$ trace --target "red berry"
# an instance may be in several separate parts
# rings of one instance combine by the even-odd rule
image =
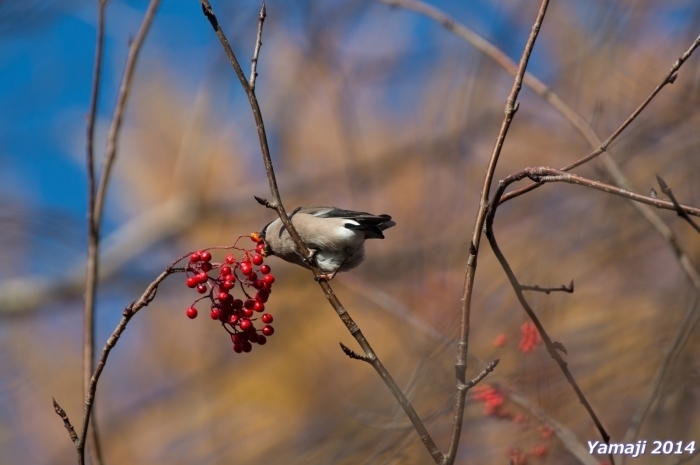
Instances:
[[[203,262],[201,265],[201,269],[205,272],[207,272],[211,270],[212,268],[212,264],[209,262]]]
[[[255,282],[257,279],[257,273],[253,271],[252,271],[248,274],[247,274],[246,278],[248,281]]]
[[[263,290],[265,289],[258,291],[255,296],[255,300],[256,302],[265,303],[267,302],[268,298],[267,294],[262,293]]]
[[[243,312],[246,317],[249,318],[253,316],[254,312],[252,309],[246,309],[248,308],[244,309],[243,308]]]
[[[228,254],[225,259],[225,262],[229,264],[232,264],[236,262],[235,258],[232,254]]]
[[[263,280],[265,283],[270,285],[274,283],[275,282],[275,278],[273,275],[269,274],[265,276],[264,276]]]
[[[236,315],[230,315],[228,318],[228,323],[233,326],[234,325],[236,324],[239,319],[240,318]]]
[[[251,299],[247,299],[244,304],[244,307],[248,309],[253,309],[253,308],[255,304],[255,300]]]
[[[261,318],[264,323],[268,324],[272,322],[273,321],[273,317],[271,314],[267,313],[266,313]]]
[[[223,277],[224,281],[236,282],[236,278],[234,274],[230,274]]]
[[[201,260],[204,262],[208,262],[210,261],[212,257],[210,252],[206,251],[203,251],[199,253]]]
[[[198,313],[197,309],[193,306],[189,308],[188,308],[186,312],[187,317],[191,319],[193,319],[197,317]]]
[[[240,333],[236,333],[231,335],[232,342],[235,344],[241,343],[243,340],[243,339]]]
[[[229,266],[226,265],[221,268],[220,273],[221,276],[231,275],[232,274],[232,270],[230,266]]]
[[[257,332],[251,332],[249,336],[249,341],[253,343],[255,343],[258,341],[259,335]]]
[[[260,345],[264,345],[267,341],[266,337],[263,335],[259,335],[257,341],[258,344]]]
[[[235,299],[232,303],[232,306],[234,310],[239,310],[243,308],[243,301],[239,299]]]
[[[199,252],[195,252],[190,255],[190,262],[196,262],[200,261],[201,258]]]
[[[251,241],[258,243],[261,242],[262,239],[260,237],[258,233],[251,233],[250,237]]]
[[[242,344],[242,348],[243,352],[248,353],[252,350],[252,344],[249,342],[247,341]]]
[[[243,350],[242,344],[238,343],[234,343],[233,346],[233,350],[237,353],[241,353]]]
[[[260,272],[265,275],[266,274],[270,273],[271,269],[268,265],[262,265],[260,268]]]
[[[248,330],[252,325],[252,322],[248,319],[244,319],[239,322],[239,327],[244,331]]]
[[[204,283],[208,281],[209,277],[207,273],[205,272],[199,272],[195,277],[196,281],[200,283]]]
[[[255,252],[259,254],[262,254],[262,252],[264,249],[264,244],[262,241],[258,243],[255,248]]]
[[[212,320],[217,320],[219,319],[221,315],[221,311],[217,308],[213,308],[210,313],[210,316]]]
[[[220,288],[227,291],[231,289],[235,286],[235,282],[233,281],[224,280],[220,285]]]
[[[254,311],[258,312],[262,312],[266,309],[265,308],[264,304],[256,301],[254,304],[253,309]]]
[[[207,286],[203,284],[199,283],[196,288],[198,293],[203,294],[207,292]]]
[[[217,296],[219,301],[225,303],[231,302],[233,300],[233,296],[225,292],[220,292]]]
[[[262,265],[264,260],[262,256],[258,254],[255,254],[252,259],[252,263],[257,266],[258,266]]]
[[[273,333],[274,335],[274,329],[272,326],[268,325],[267,325],[263,327],[262,331],[265,336],[271,336]]]
[[[196,287],[198,283],[198,279],[195,277],[188,277],[186,281],[186,284],[188,288],[194,288]]]

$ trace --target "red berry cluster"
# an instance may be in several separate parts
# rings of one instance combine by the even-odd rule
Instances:
[[[254,233],[249,236],[257,244],[254,250],[239,248],[234,245],[225,249],[229,252],[223,263],[211,262],[212,256],[208,249],[191,253],[186,269],[187,278],[186,283],[187,287],[194,289],[203,296],[195,301],[186,311],[186,315],[192,320],[199,314],[195,304],[201,300],[208,299],[210,303],[210,318],[219,322],[230,335],[233,343],[233,349],[236,353],[251,352],[253,344],[264,345],[268,337],[275,333],[271,324],[274,316],[265,312],[265,305],[271,293],[271,288],[276,278],[270,273],[271,268],[264,263],[262,252],[265,243]],[[243,296],[235,298],[232,292],[238,282]],[[243,259],[238,261],[231,250],[243,251]],[[255,326],[257,322],[263,323],[259,329]],[[259,318],[253,316],[257,313],[263,313]],[[208,273],[218,270],[213,277]]]
[[[525,322],[521,327],[521,339],[518,346],[520,351],[524,353],[527,353],[535,349],[537,345],[542,341],[536,327],[532,322]]]
[[[508,413],[501,410],[505,400],[505,396],[494,387],[488,384],[483,384],[476,386],[473,390],[473,395],[474,399],[484,404],[483,414],[487,416],[492,415],[499,416],[503,416],[502,414],[508,415]]]

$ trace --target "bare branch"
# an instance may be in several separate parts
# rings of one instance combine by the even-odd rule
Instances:
[[[148,305],[155,297],[158,287],[163,280],[171,274],[175,273],[184,272],[185,268],[174,268],[177,263],[190,255],[189,253],[179,258],[169,266],[148,286],[139,299],[135,301],[125,308],[122,314],[122,318],[117,326],[108,339],[104,347],[89,384],[87,393],[85,397],[84,413],[77,447],[79,455],[79,464],[84,464],[84,454],[85,442],[94,403],[97,388],[97,384],[107,361],[109,354],[116,344],[131,318],[142,308]]]
[[[574,282],[573,280],[567,285],[560,285],[559,287],[549,288],[543,288],[537,285],[525,285],[521,284],[520,286],[522,290],[527,291],[533,291],[542,292],[548,295],[552,292],[557,292],[574,293]]]
[[[62,407],[58,404],[56,400],[52,398],[54,410],[59,416],[62,420],[67,431],[72,441],[77,449],[79,441],[78,437],[66,413]]]
[[[688,222],[696,231],[700,233],[700,228],[688,215],[683,209],[675,197],[670,187],[657,173],[656,177],[662,191],[665,194],[669,197],[678,215]]]
[[[200,0],[203,12],[213,28],[220,41],[249,100],[258,131],[259,140],[264,163],[273,200],[270,202],[257,198],[258,202],[275,209],[281,221],[289,233],[302,256],[309,260],[311,269],[326,297],[348,330],[356,340],[373,366],[404,410],[411,421],[419,436],[435,463],[442,463],[444,458],[413,407],[379,359],[360,329],[343,306],[326,280],[321,278],[321,272],[313,261],[313,257],[308,248],[303,242],[287,214],[281,200],[272,163],[263,120],[255,92],[246,79],[232,49],[221,28],[208,0]]]
[[[264,0],[259,14],[259,19],[256,43],[252,60],[251,61],[251,72],[250,76],[249,83],[251,90],[255,90],[255,85],[256,79],[258,75],[257,70],[257,66],[259,54],[262,43],[262,33],[264,21],[266,17],[266,9]]]
[[[112,119],[108,133],[106,148],[102,171],[97,189],[94,216],[97,231],[101,222],[109,179],[116,156],[118,139],[130,90],[134,72],[138,57],[160,2],[160,0],[151,0],[135,38],[130,44],[129,51]]]
[[[98,0],[96,48],[89,114],[87,120],[87,137],[86,141],[88,190],[87,225],[88,241],[83,313],[83,397],[86,396],[91,375],[94,369],[94,342],[95,326],[94,317],[98,270],[99,226],[95,220],[95,181],[94,158],[94,130],[99,96],[101,75],[104,34],[104,19],[107,0]],[[101,448],[96,424],[93,422],[89,431],[90,439],[91,462],[95,465],[100,465],[102,461]]]
[[[371,364],[371,362],[370,358],[365,355],[358,354],[351,349],[346,346],[341,342],[340,344],[341,348],[346,355],[352,359],[360,360]]]
[[[464,387],[465,391],[468,391],[475,386],[481,381],[490,373],[492,372],[499,363],[501,359],[496,359],[491,362],[489,362],[485,369],[474,378],[470,382],[466,383]]]
[[[497,243],[493,229],[493,223],[496,211],[500,202],[499,201],[507,185],[506,181],[501,181],[499,187],[489,208],[486,220],[486,235],[493,251],[507,276],[519,302],[535,326],[550,355],[556,362],[594,423],[605,443],[609,443],[610,437],[568,368],[568,364],[562,358],[558,351],[562,345],[552,341],[541,322],[524,297],[522,288],[509,264]]]
[[[549,0],[542,0],[538,13],[522,54],[511,90],[506,101],[505,110],[505,115],[490,158],[481,192],[480,203],[472,235],[464,285],[462,299],[460,331],[455,367],[456,381],[456,388],[452,430],[449,448],[444,464],[450,465],[454,463],[460,441],[464,411],[466,391],[462,388],[466,383],[467,357],[470,323],[471,302],[476,268],[476,261],[482,232],[487,212],[489,191],[505,138],[517,108],[516,102],[531,54],[548,6]]]

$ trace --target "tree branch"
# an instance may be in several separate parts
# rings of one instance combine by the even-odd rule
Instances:
[[[444,458],[413,407],[376,355],[360,329],[340,302],[327,281],[321,278],[321,272],[312,260],[312,256],[287,215],[281,200],[271,159],[263,120],[254,89],[246,79],[244,74],[227,39],[224,34],[208,0],[200,0],[203,12],[213,28],[222,45],[249,100],[258,131],[259,140],[264,163],[273,200],[269,202],[260,198],[258,201],[275,210],[303,257],[309,259],[311,269],[326,297],[348,330],[356,340],[373,366],[404,410],[411,421],[421,440],[436,463],[441,463]]]
[[[88,239],[83,314],[83,397],[86,396],[91,375],[94,369],[94,344],[95,324],[94,320],[96,291],[97,287],[99,238],[99,226],[95,220],[95,180],[94,157],[94,132],[100,87],[104,34],[104,22],[107,0],[98,0],[96,48],[89,113],[87,119],[86,158],[88,185],[87,225]],[[90,450],[93,465],[100,465],[102,461],[101,448],[96,423],[93,422],[89,432],[91,445]]]
[[[496,166],[509,128],[517,108],[516,102],[531,54],[548,6],[549,0],[542,0],[536,18],[520,60],[513,84],[505,104],[505,114],[486,172],[483,186],[481,192],[480,203],[471,240],[462,299],[460,331],[455,367],[456,382],[452,432],[448,451],[444,464],[450,465],[454,463],[461,435],[466,393],[464,387],[466,383],[467,358],[470,322],[471,304],[476,266],[476,261],[481,237],[488,206],[488,197]]]

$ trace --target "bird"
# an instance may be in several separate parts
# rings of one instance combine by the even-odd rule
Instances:
[[[358,266],[365,258],[364,243],[366,239],[384,239],[383,232],[396,224],[388,214],[376,215],[364,212],[341,209],[333,206],[317,205],[297,207],[289,216],[301,239],[307,246],[312,255],[311,259],[318,267],[322,273],[317,279],[332,280],[338,272],[345,272]],[[263,256],[276,256],[288,262],[310,269],[309,264],[299,251],[290,235],[278,217],[266,225],[259,234],[264,244],[262,251]]]

